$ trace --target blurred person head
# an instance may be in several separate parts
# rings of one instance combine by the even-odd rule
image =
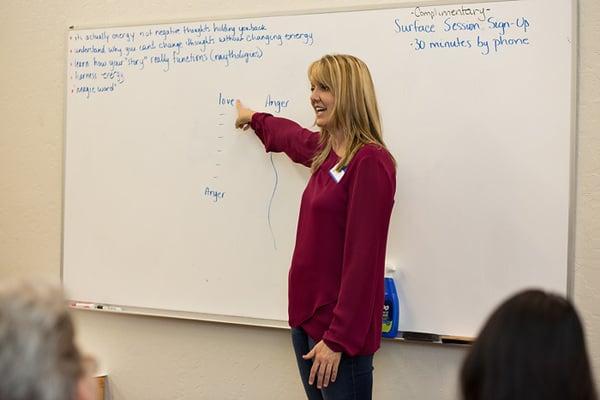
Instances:
[[[15,282],[0,286],[0,400],[94,400],[96,394],[92,379],[86,370],[84,361],[74,341],[74,326],[66,305],[62,292],[58,289],[48,285],[23,282]]]
[[[488,319],[472,347],[463,364],[461,374],[461,387],[463,400],[551,400],[556,399],[567,400],[597,400],[581,322],[573,305],[564,297],[539,290],[526,290],[511,297],[501,304]]]

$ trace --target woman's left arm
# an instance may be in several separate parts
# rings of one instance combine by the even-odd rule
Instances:
[[[337,303],[333,311],[334,316],[329,328],[324,334],[323,341],[334,351],[342,351],[351,356],[358,354],[363,347],[368,334],[374,323],[381,324],[383,296],[384,265],[389,223],[394,200],[395,186],[395,166],[388,154],[382,149],[380,154],[367,156],[357,161],[354,173],[350,181],[341,283]]]

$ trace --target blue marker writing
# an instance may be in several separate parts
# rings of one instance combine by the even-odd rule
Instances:
[[[205,196],[210,197],[213,199],[213,202],[216,202],[223,198],[225,194],[225,192],[221,192],[216,190],[214,190],[208,187],[206,187],[204,193]]]

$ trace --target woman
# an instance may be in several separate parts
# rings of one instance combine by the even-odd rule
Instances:
[[[395,162],[382,141],[380,119],[372,80],[367,66],[358,58],[347,55],[327,55],[310,65],[308,74],[311,85],[310,100],[320,132],[312,132],[289,120],[262,113],[256,113],[237,102],[238,115],[236,128],[252,127],[269,152],[284,152],[294,161],[311,168],[312,174],[302,197],[294,252],[289,273],[289,322],[292,329],[292,339],[303,385],[309,399],[371,399],[373,355],[380,345],[382,320],[384,264],[388,230],[395,190]]]
[[[464,362],[461,373],[461,387],[464,400],[566,400],[596,400],[596,394],[590,368],[582,327],[576,311],[572,304],[564,298],[537,290],[527,290],[512,297],[506,301],[494,312],[486,323]]]

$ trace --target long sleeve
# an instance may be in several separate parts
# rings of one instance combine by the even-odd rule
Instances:
[[[276,117],[270,114],[264,113],[255,113],[252,118],[250,125],[264,145],[267,152],[285,152],[293,161],[304,165],[310,167],[313,157],[318,150],[320,134],[309,130],[302,127],[293,121],[284,118]]]
[[[393,166],[383,162],[380,157],[367,156],[359,161],[349,188],[346,231],[344,242],[344,252],[340,288],[336,306],[333,311],[333,318],[328,329],[323,336],[325,342],[333,351],[342,351],[352,356],[360,352],[367,341],[377,340],[380,334],[383,302],[383,285],[386,245],[395,189],[395,174]]]

